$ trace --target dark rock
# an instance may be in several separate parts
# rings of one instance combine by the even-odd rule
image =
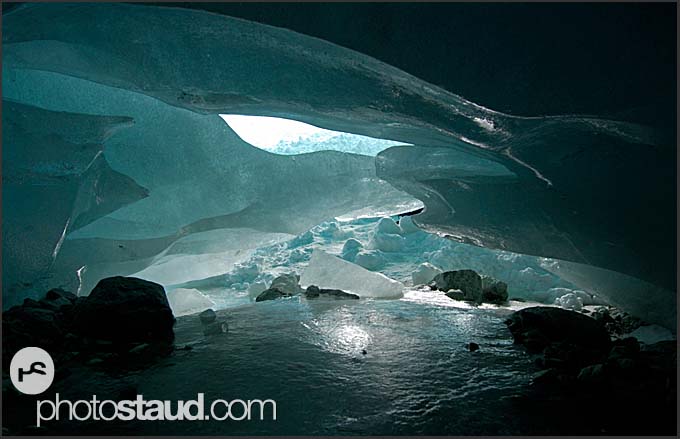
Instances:
[[[40,302],[35,300],[31,298],[25,298],[23,302],[22,307],[27,308],[43,308],[43,306]]]
[[[52,300],[42,299],[39,302],[41,307],[54,311],[59,311],[63,307],[72,307],[73,303],[67,299],[62,297],[57,298]]]
[[[216,321],[204,326],[204,335],[208,336],[209,335],[214,335],[226,333],[228,332],[228,323],[221,321]]]
[[[603,325],[592,318],[576,312],[554,307],[532,307],[523,309],[512,314],[509,319],[505,322],[510,330],[516,343],[524,344],[530,351],[540,352],[552,342],[561,342],[581,347],[604,351],[608,350],[610,345],[610,337]]]
[[[508,298],[507,284],[487,276],[482,276],[482,301],[488,303],[493,303],[498,304],[506,302]]]
[[[532,383],[538,385],[553,385],[558,384],[565,379],[563,379],[563,374],[559,370],[552,368],[535,373],[532,379]]]
[[[594,319],[604,324],[605,327],[611,335],[617,337],[632,332],[644,324],[641,320],[625,312],[614,307],[606,307],[602,306],[593,311],[592,316]]]
[[[217,317],[215,311],[211,309],[207,309],[199,314],[199,318],[202,324],[205,325],[209,324],[215,321]]]
[[[364,348],[362,351],[362,355],[367,355],[367,352]]]
[[[309,299],[311,298],[315,298],[319,297],[320,293],[320,288],[314,285],[309,285],[311,286],[308,286],[305,292],[305,296]]]
[[[58,314],[50,310],[32,306],[24,307],[15,307],[3,313],[2,325],[3,331],[2,337],[3,363],[7,366],[15,353],[22,348],[28,346],[40,347],[50,352],[59,348],[63,343],[64,332]]]
[[[302,289],[299,284],[299,275],[292,273],[288,274],[284,274],[277,277],[273,280],[270,286],[270,289],[275,288],[277,289],[287,296],[293,296],[302,293]]]
[[[613,359],[616,358],[636,358],[640,352],[640,345],[638,341],[633,337],[627,337],[627,338],[614,341],[612,344],[612,347],[609,353],[609,358]]]
[[[446,296],[454,300],[458,300],[460,301],[465,300],[465,294],[463,291],[456,289],[451,289],[445,293]]]
[[[354,294],[345,292],[345,291],[334,289],[320,289],[320,295],[330,298],[337,299],[342,299],[359,300],[360,298],[359,296]]]
[[[631,373],[638,371],[642,367],[641,363],[633,359],[629,358],[619,358],[608,358],[606,363],[608,367],[612,368],[620,372]]]
[[[577,381],[587,384],[597,384],[601,383],[604,379],[604,366],[601,364],[595,364],[593,365],[587,366],[581,369],[577,377]]]
[[[480,346],[476,343],[472,342],[470,342],[467,346],[470,352],[474,352],[479,350]]]
[[[149,342],[170,340],[174,337],[173,328],[175,319],[169,306],[164,289],[161,285],[140,279],[128,277],[111,277],[100,280],[87,298],[77,301],[73,311],[74,330],[82,335],[116,342]]]
[[[350,299],[357,300],[361,298],[357,295],[345,292],[341,290],[333,289],[321,289],[316,286],[312,285],[307,288],[305,292],[306,299],[310,299],[319,298],[321,297],[335,299]]]
[[[55,288],[48,291],[45,296],[45,300],[53,300],[64,299],[68,300],[72,303],[76,301],[77,297],[76,295],[72,293],[59,288]]]
[[[481,303],[482,299],[482,277],[473,270],[457,270],[455,271],[448,271],[437,275],[429,285],[434,287],[439,290],[447,292],[452,289],[457,290],[461,290],[464,294],[464,299],[470,301]]]
[[[261,293],[256,297],[255,301],[258,302],[277,299],[285,297],[291,297],[291,295],[286,293],[283,291],[275,287],[271,287]]]
[[[554,367],[562,369],[567,369],[575,373],[583,367],[602,361],[606,358],[606,351],[601,348],[595,348],[572,343],[567,341],[561,342],[553,342],[546,346],[543,351],[543,367]]]

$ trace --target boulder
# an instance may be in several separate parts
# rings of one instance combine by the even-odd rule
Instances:
[[[554,368],[559,368],[563,370],[569,370],[575,374],[582,368],[592,364],[602,362],[606,357],[606,350],[600,347],[585,346],[581,344],[576,344],[565,341],[560,342],[550,342],[543,350],[543,356],[542,363],[543,367]]]
[[[607,307],[603,306],[595,309],[592,315],[593,318],[603,323],[611,335],[616,336],[621,336],[624,334],[630,333],[642,326],[644,322],[637,318],[625,312],[614,307]]]
[[[55,288],[48,291],[45,296],[45,299],[51,301],[65,299],[73,303],[76,301],[77,297],[76,295],[72,293],[59,288]]]
[[[258,295],[255,300],[256,302],[260,302],[269,300],[273,300],[285,297],[291,297],[292,295],[287,293],[276,287],[272,287],[267,289]]]
[[[228,324],[223,321],[214,321],[204,326],[204,335],[208,336],[211,335],[223,334],[228,332]]]
[[[61,297],[56,299],[50,300],[44,299],[44,298],[39,301],[41,307],[55,311],[59,311],[63,307],[72,307],[73,303],[67,299]]]
[[[599,384],[603,381],[605,376],[604,371],[604,366],[601,364],[593,364],[585,367],[581,369],[577,377],[578,381],[587,384]]]
[[[465,293],[462,291],[458,289],[451,289],[445,293],[446,296],[454,300],[461,300],[459,301],[465,300]]]
[[[482,276],[482,302],[498,304],[506,302],[508,298],[507,285],[505,282],[500,281],[488,276]]]
[[[305,297],[309,299],[314,298],[316,298],[320,296],[320,288],[314,285],[309,285],[311,286],[308,286],[305,292]]]
[[[354,294],[348,293],[341,290],[335,289],[321,289],[314,285],[310,285],[306,290],[305,295],[307,299],[323,298],[338,299],[349,299],[356,300],[361,298]]]
[[[294,273],[290,273],[281,275],[275,278],[272,282],[269,289],[276,289],[280,291],[287,296],[291,296],[296,295],[302,293],[302,289],[299,284],[300,277]]]
[[[123,343],[132,342],[150,342],[174,339],[173,327],[175,320],[162,285],[136,278],[119,276],[102,279],[88,296],[78,301],[73,310],[73,322],[74,330],[84,336]]]
[[[60,348],[64,340],[64,332],[59,315],[52,310],[29,306],[15,306],[3,313],[2,322],[2,333],[3,365],[8,367],[11,359],[16,352],[26,346],[37,346],[52,352],[56,348]]]
[[[21,306],[21,307],[26,308],[44,308],[43,304],[36,300],[31,298],[25,298]]]
[[[216,312],[212,309],[207,309],[199,314],[199,318],[200,320],[203,325],[207,325],[215,321],[217,317]]]
[[[572,383],[573,377],[569,375],[563,373],[560,369],[550,368],[538,372],[533,375],[532,380],[532,385],[551,387],[568,385]]]
[[[539,307],[526,308],[515,312],[505,322],[512,333],[515,343],[522,343],[531,351],[540,352],[551,343],[565,343],[595,350],[608,350],[611,343],[610,338],[603,324],[581,313],[553,307]]]
[[[460,290],[464,293],[464,300],[481,303],[482,299],[482,280],[481,276],[472,270],[467,269],[465,270],[447,271],[435,276],[430,285],[441,291]]]
[[[583,307],[583,303],[582,299],[573,293],[569,293],[557,298],[554,303],[559,306],[563,308],[572,310],[577,311],[581,311]]]

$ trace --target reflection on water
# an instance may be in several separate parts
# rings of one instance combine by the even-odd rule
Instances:
[[[356,434],[384,435],[395,434],[509,434],[527,432],[527,420],[512,410],[511,397],[524,388],[533,371],[530,358],[513,344],[502,317],[511,310],[479,308],[461,309],[407,297],[403,300],[312,301],[296,298],[251,304],[219,312],[229,323],[229,334],[205,338],[197,315],[180,317],[176,325],[176,344],[193,346],[188,352],[180,350],[151,369],[127,377],[147,399],[192,399],[197,392],[204,392],[207,399],[273,399],[277,401],[278,421],[218,422],[129,423],[111,427],[113,433],[156,434],[298,434],[303,435]],[[90,391],[74,380],[63,381],[63,395]],[[480,351],[472,353],[465,348],[471,340],[481,345]]]

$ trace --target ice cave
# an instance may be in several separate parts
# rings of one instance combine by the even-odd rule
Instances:
[[[548,374],[534,370],[534,358],[519,348],[511,315],[539,307],[556,323],[565,309],[583,318],[621,324],[608,355],[635,340],[643,358],[661,343],[676,349],[676,133],[629,120],[595,115],[516,116],[489,109],[362,53],[287,29],[200,10],[149,5],[36,3],[20,5],[2,13],[2,260],[3,356],[8,362],[31,320],[55,333],[31,341],[74,369],[51,386],[64,397],[96,392],[111,399],[122,399],[120,388],[158,399],[182,399],[200,392],[215,398],[273,398],[279,405],[277,422],[128,423],[48,423],[50,435],[82,431],[122,434],[558,434],[592,432],[593,421],[581,430],[567,421],[577,410],[572,402],[550,406],[514,404],[527,382],[549,380]],[[128,373],[110,372],[114,359],[147,350],[150,342],[104,354],[91,346],[109,346],[110,326],[136,328],[141,311],[112,321],[113,311],[76,310],[107,278],[138,278],[161,286],[175,322],[172,349]],[[35,403],[18,398],[15,407],[26,407],[27,415],[3,416],[9,433],[26,434],[23,417],[35,419]],[[594,373],[592,362],[579,364],[573,379],[586,380]],[[666,427],[675,408],[660,404],[658,425]],[[86,347],[63,347],[81,334],[93,336]],[[532,426],[531,410],[545,410],[540,426]],[[3,399],[12,398],[6,391],[7,363],[3,361]],[[490,415],[495,412],[512,414],[510,421]],[[580,325],[564,337],[580,338]],[[595,433],[621,432],[608,425]],[[483,413],[462,409],[478,404]],[[77,329],[62,329],[62,320]]]

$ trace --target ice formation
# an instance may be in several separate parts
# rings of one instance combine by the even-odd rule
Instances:
[[[674,328],[676,303],[675,204],[675,146],[672,138],[634,124],[584,117],[516,117],[489,110],[364,55],[293,32],[223,16],[184,9],[121,4],[25,4],[3,15],[3,306],[9,306],[48,287],[61,286],[87,294],[91,285],[104,276],[143,273],[171,282],[203,281],[224,286],[235,264],[252,256],[231,247],[209,252],[190,236],[234,229],[251,229],[253,240],[298,236],[322,222],[403,213],[425,206],[423,213],[400,219],[399,231],[387,221],[370,236],[361,237],[364,264],[383,257],[388,275],[394,262],[421,245],[434,242],[422,229],[447,237],[451,245],[435,247],[410,267],[426,261],[443,270],[463,265],[504,280],[512,291],[528,295],[559,287],[594,293],[644,319]],[[308,123],[321,128],[409,145],[388,147],[374,157],[337,151],[274,155],[245,143],[218,115],[222,114],[279,117]],[[284,249],[286,262],[304,264],[312,254],[308,244]],[[329,226],[327,239],[351,239],[351,232]],[[194,280],[177,268],[184,264],[206,268]],[[243,291],[265,278],[231,282]],[[339,263],[362,270],[358,265],[336,258]],[[501,251],[479,251],[467,244]]]
[[[400,282],[393,280],[382,274],[369,271],[359,266],[327,253],[321,250],[315,250],[308,264],[301,277],[300,282],[302,286],[315,285],[324,288],[340,289],[347,292],[353,293],[363,298],[397,298],[402,296],[404,287]]]
[[[412,280],[414,286],[426,284],[433,280],[435,276],[442,273],[442,270],[427,262],[420,264],[412,274]]]
[[[167,295],[168,301],[174,315],[179,316],[197,313],[205,310],[214,307],[215,303],[208,297],[196,289],[177,288],[167,291]]]

